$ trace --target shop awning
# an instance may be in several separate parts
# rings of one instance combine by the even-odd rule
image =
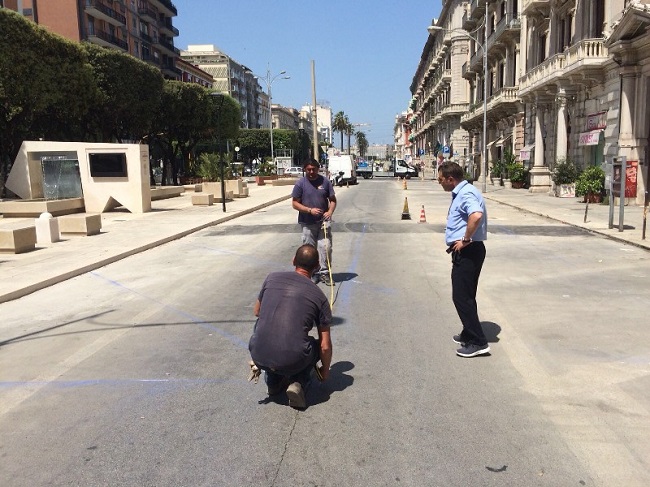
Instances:
[[[603,130],[601,129],[597,129],[591,131],[580,133],[578,146],[585,146],[598,145],[600,139],[600,135]]]
[[[505,142],[511,138],[511,135],[507,135],[498,139],[495,144],[498,147],[503,146]]]

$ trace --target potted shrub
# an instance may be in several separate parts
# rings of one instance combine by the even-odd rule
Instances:
[[[264,185],[266,181],[273,180],[278,178],[277,174],[275,174],[275,166],[269,161],[264,160],[259,166],[255,178],[257,185]]]
[[[492,166],[489,174],[490,180],[493,185],[501,185],[501,181],[503,173],[503,160],[492,160]]]
[[[579,196],[584,196],[584,202],[598,203],[602,202],[602,194],[604,187],[605,174],[603,170],[600,166],[589,166],[580,174],[576,181],[575,187],[576,195]]]
[[[552,174],[552,179],[555,184],[555,194],[559,197],[575,197],[575,182],[578,176],[578,171],[574,163],[569,159],[563,159],[558,159]]]
[[[517,165],[515,157],[513,153],[507,148],[504,152],[503,157],[501,161],[501,166],[503,181],[503,186],[508,189],[512,188],[512,183],[510,171]]]
[[[527,176],[526,171],[523,166],[517,163],[514,163],[508,166],[508,174],[513,188],[518,189],[523,188],[526,181]]]

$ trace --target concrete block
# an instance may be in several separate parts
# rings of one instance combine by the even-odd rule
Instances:
[[[295,184],[298,180],[298,178],[281,178],[283,179],[279,179],[271,181],[271,185],[274,186],[295,185]]]
[[[34,250],[36,243],[36,228],[32,225],[26,226],[24,224],[0,227],[0,252],[16,253],[16,254]]]
[[[37,243],[42,243],[40,244],[58,242],[60,239],[60,232],[57,218],[53,217],[50,213],[42,213],[39,218],[35,218],[35,224]]]
[[[191,184],[187,185],[183,185],[184,191],[187,192],[195,192],[197,193],[202,191],[202,184]]]
[[[87,236],[99,234],[101,229],[101,214],[81,214],[79,215],[69,215],[59,218],[59,227],[62,234],[68,233],[75,234],[87,235]]]
[[[153,188],[150,190],[151,194],[151,201],[171,198],[180,196],[184,191],[184,186],[162,186],[160,187]]]
[[[225,193],[226,201],[232,201],[234,196],[232,191],[226,191]],[[215,197],[214,201],[220,203],[222,202],[222,199],[220,194],[216,196]]]
[[[211,193],[197,193],[191,196],[192,205],[203,206],[209,206],[213,205],[214,201],[214,195]]]

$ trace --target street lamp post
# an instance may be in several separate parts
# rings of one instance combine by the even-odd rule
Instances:
[[[466,36],[471,39],[479,45],[483,51],[483,68],[484,72],[483,83],[484,92],[483,97],[483,158],[481,172],[481,190],[484,194],[487,190],[487,161],[488,157],[487,142],[487,96],[488,92],[487,85],[488,72],[487,49],[487,30],[488,8],[488,1],[485,1],[485,14],[484,31],[485,41],[482,43],[468,32],[458,28],[447,30],[439,26],[430,25],[427,29],[430,34],[437,31],[456,32],[461,32]]]
[[[267,71],[265,76],[255,75],[255,78],[263,80],[265,82],[267,89],[267,93],[269,100],[269,124],[270,136],[271,156],[271,160],[274,164],[273,128],[272,109],[272,93],[271,88],[274,81],[278,79],[290,79],[290,76],[282,76],[286,74],[284,70],[274,76],[270,73],[270,68],[267,67]]]

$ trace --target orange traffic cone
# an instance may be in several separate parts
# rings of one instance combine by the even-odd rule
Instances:
[[[404,220],[409,220],[411,219],[409,210],[407,198],[405,198],[405,200],[402,214],[401,219]]]
[[[426,217],[425,212],[424,205],[422,205],[422,209],[421,210],[419,223],[427,223],[426,221]]]
[[[405,177],[403,180],[403,189],[405,190],[409,189],[407,187],[407,181]]]

